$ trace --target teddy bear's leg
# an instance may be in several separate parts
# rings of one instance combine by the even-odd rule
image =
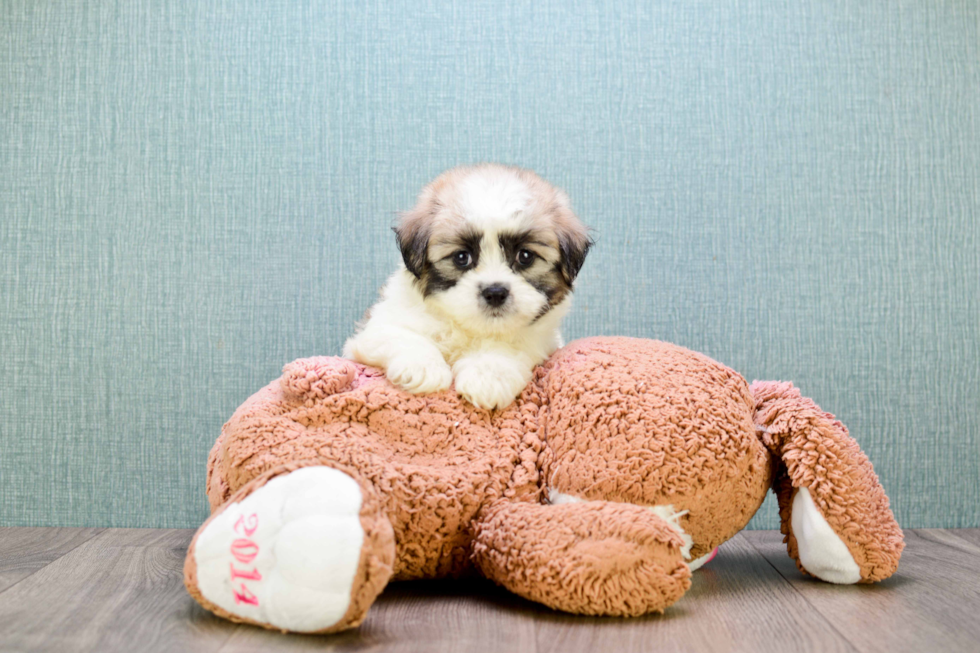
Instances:
[[[656,611],[661,612],[684,594],[690,586],[690,571],[681,553],[686,543],[678,532],[651,510],[631,504],[595,501],[546,505],[508,502],[501,500],[485,509],[476,523],[473,558],[484,575],[519,595],[556,609],[579,614],[618,616],[636,616]]]
[[[390,577],[394,560],[394,533],[370,484],[350,470],[314,464],[283,466],[258,478],[239,490],[201,526],[190,545],[185,562],[185,584],[190,594],[207,609],[232,620],[286,631],[309,632],[332,632],[358,626]]]
[[[902,533],[889,507],[889,502],[868,459],[840,421],[822,410],[790,383],[756,382],[750,387],[756,403],[755,420],[763,442],[772,453],[777,464],[772,486],[778,499],[782,530],[789,553],[802,571],[832,583],[844,584],[873,582],[889,577],[896,569],[904,545]]]

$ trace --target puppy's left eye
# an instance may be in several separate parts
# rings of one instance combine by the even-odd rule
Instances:
[[[472,257],[469,252],[462,250],[456,252],[452,255],[452,259],[457,268],[464,269],[468,267],[472,262]]]
[[[535,257],[534,253],[527,249],[523,249],[518,252],[516,260],[518,266],[524,268],[528,267],[533,264]]]

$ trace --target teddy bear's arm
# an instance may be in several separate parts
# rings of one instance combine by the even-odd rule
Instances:
[[[630,504],[598,501],[552,505],[517,503],[501,500],[484,509],[476,525],[476,536],[473,548],[474,561],[485,575],[518,595],[567,612],[596,615],[635,616],[664,609],[683,595],[690,586],[690,572],[681,554],[684,542],[674,529],[648,509]]]
[[[789,553],[801,570],[832,582],[873,582],[889,577],[896,569],[904,545],[902,532],[890,510],[889,503],[869,460],[841,422],[822,410],[789,382],[754,382],[750,388],[756,403],[756,421],[762,440],[778,462],[772,486],[778,499],[782,530]]]

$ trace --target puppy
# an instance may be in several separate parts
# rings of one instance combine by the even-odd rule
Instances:
[[[446,389],[455,381],[455,390],[471,404],[489,410],[509,405],[529,382],[533,368],[563,344],[558,326],[570,307],[573,283],[592,244],[587,229],[571,211],[567,195],[528,170],[496,164],[457,167],[442,174],[422,190],[413,209],[401,215],[395,231],[404,262],[383,287],[380,301],[371,308],[356,334],[344,344],[344,357],[384,369],[389,380],[412,393],[427,393]]]

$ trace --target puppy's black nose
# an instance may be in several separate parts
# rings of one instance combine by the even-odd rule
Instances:
[[[484,288],[481,292],[482,295],[487,304],[492,307],[500,307],[507,299],[509,295],[509,289],[505,286],[497,284]]]

